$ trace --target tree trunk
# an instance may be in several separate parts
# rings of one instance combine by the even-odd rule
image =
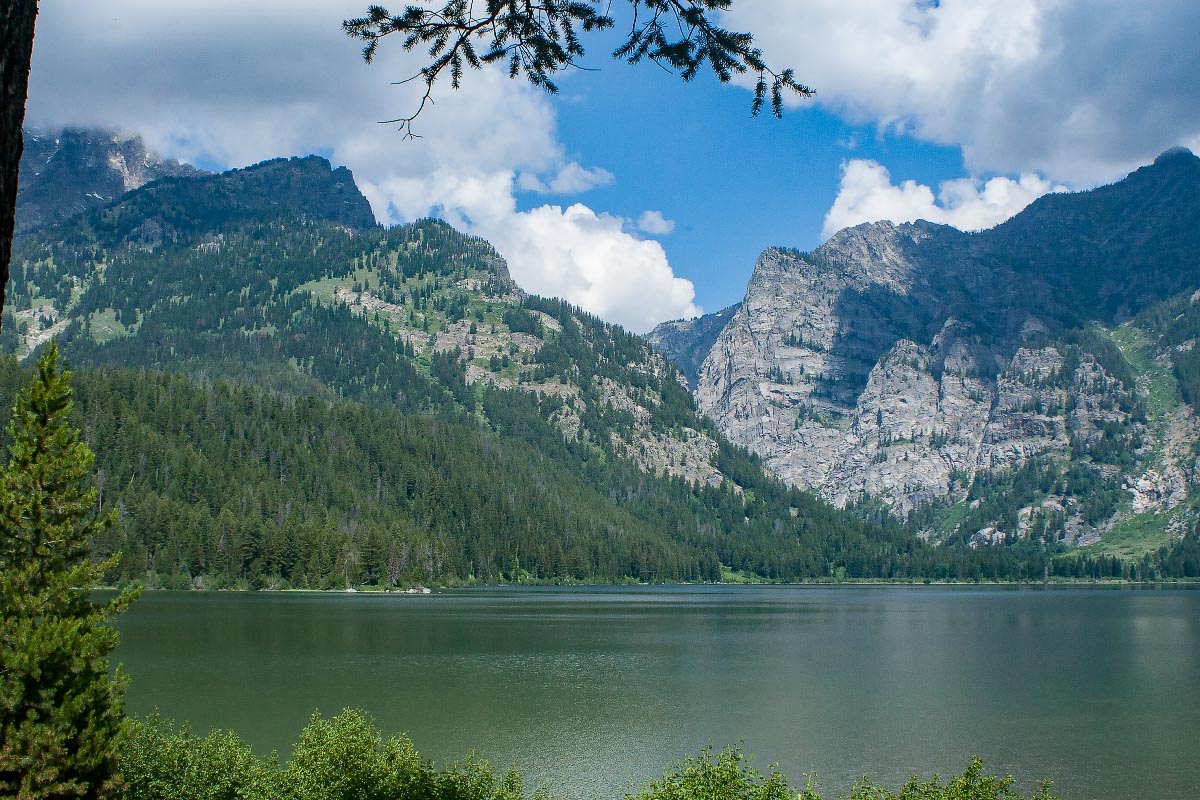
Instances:
[[[36,15],[38,10],[37,0],[4,0],[0,5],[0,308],[2,310],[10,271],[11,249],[14,230],[19,166],[23,149],[22,127],[24,119]]]

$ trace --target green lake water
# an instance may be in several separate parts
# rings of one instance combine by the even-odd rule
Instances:
[[[995,772],[1012,772],[1027,791],[1047,776],[1065,798],[1200,798],[1200,591],[1173,590],[900,588],[896,587],[633,587],[621,588],[461,590],[424,596],[315,594],[148,593],[118,621],[123,640],[116,655],[131,676],[127,710],[140,715],[154,708],[201,731],[232,727],[262,753],[287,750],[315,708],[330,716],[348,705],[364,708],[389,732],[407,731],[423,754],[442,763],[476,750],[499,766],[516,766],[530,779],[569,797],[617,797],[712,741],[718,747],[741,740],[761,765],[774,760],[796,785],[816,771],[829,798],[864,773],[893,785],[915,772],[960,772],[975,753]]]

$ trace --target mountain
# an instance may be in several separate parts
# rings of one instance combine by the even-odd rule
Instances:
[[[203,171],[148,151],[142,139],[135,134],[89,129],[69,128],[50,132],[23,130],[24,148],[20,164],[16,229],[17,234],[76,215],[84,211],[110,202],[131,190],[160,178],[203,175]]]
[[[1031,578],[1057,568],[1044,548],[983,553],[966,548],[931,548],[892,520],[863,521],[769,475],[755,456],[731,443],[698,412],[679,372],[643,340],[558,300],[525,296],[490,245],[434,220],[387,228],[376,225],[349,172],[311,157],[276,160],[219,175],[160,179],[69,219],[28,232],[16,247],[0,348],[12,355],[0,371],[0,393],[11,397],[39,346],[56,334],[79,389],[79,421],[97,451],[106,504],[122,509],[120,525],[95,549],[125,554],[110,580],[135,579],[162,586],[340,586],[540,580],[677,580],[841,578]]]
[[[689,389],[695,390],[699,371],[705,358],[728,321],[739,308],[739,303],[717,312],[692,319],[678,320],[662,323],[647,335],[650,344],[680,370],[687,382]]]
[[[651,334],[686,369],[703,355],[694,388],[698,405],[732,441],[760,454],[770,469],[792,485],[815,489],[837,506],[882,507],[917,524],[928,538],[984,544],[1036,539],[1131,555],[1170,541],[1196,520],[1199,434],[1192,386],[1200,305],[1200,158],[1177,149],[1115,184],[1087,192],[1047,195],[996,229],[970,234],[930,223],[862,225],[841,231],[812,253],[772,247],[759,256],[743,302],[727,320],[696,321],[688,332],[672,322]]]

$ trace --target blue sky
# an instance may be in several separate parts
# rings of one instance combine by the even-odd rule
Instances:
[[[749,94],[739,87],[723,85],[707,74],[686,86],[675,76],[596,57],[601,73],[579,73],[564,83],[563,98],[556,103],[561,138],[568,143],[571,158],[582,163],[603,165],[615,174],[613,184],[588,191],[586,202],[633,219],[648,207],[677,223],[671,234],[658,237],[677,273],[695,282],[697,302],[707,311],[716,311],[741,299],[756,257],[767,246],[779,245],[808,250],[820,245],[823,220],[838,192],[842,162],[852,158],[872,159],[888,165],[894,177],[932,185],[965,175],[960,148],[930,144],[909,136],[887,135],[873,125],[853,125],[813,103],[789,109],[781,120],[766,113],[752,119]],[[518,195],[521,206],[538,205],[544,197]]]
[[[494,243],[526,290],[566,298],[603,317],[642,332],[659,321],[721,308],[740,299],[758,253],[770,244],[812,249],[844,224],[925,218],[970,230],[995,225],[1047,191],[1085,188],[1118,179],[1173,144],[1200,149],[1200,4],[1192,0],[999,0],[735,0],[722,21],[731,28],[752,31],[772,64],[794,66],[799,79],[819,91],[815,100],[790,104],[783,119],[751,118],[748,86],[722,85],[706,75],[687,85],[649,65],[631,67],[607,58],[616,35],[588,42],[587,71],[563,75],[555,98],[493,72],[467,74],[462,92],[441,86],[417,126],[423,138],[411,143],[375,121],[411,111],[415,87],[392,87],[421,63],[386,40],[374,65],[366,66],[340,28],[341,19],[363,13],[365,0],[59,0],[41,5],[26,122],[33,126],[92,125],[138,132],[159,152],[210,168],[243,166],[270,157],[317,152],[351,168],[381,222],[395,223],[433,214]]]

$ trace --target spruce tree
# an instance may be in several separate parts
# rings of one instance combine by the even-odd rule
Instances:
[[[122,725],[123,675],[110,679],[107,658],[118,642],[118,633],[106,623],[133,600],[133,591],[99,602],[90,593],[113,562],[91,563],[88,540],[113,524],[114,514],[100,514],[91,477],[94,456],[69,422],[72,406],[69,373],[59,372],[57,345],[53,341],[38,362],[32,383],[18,396],[8,429],[9,460],[0,477],[0,602],[4,611],[0,629],[0,796],[24,798],[105,798],[118,793],[114,745]]]

